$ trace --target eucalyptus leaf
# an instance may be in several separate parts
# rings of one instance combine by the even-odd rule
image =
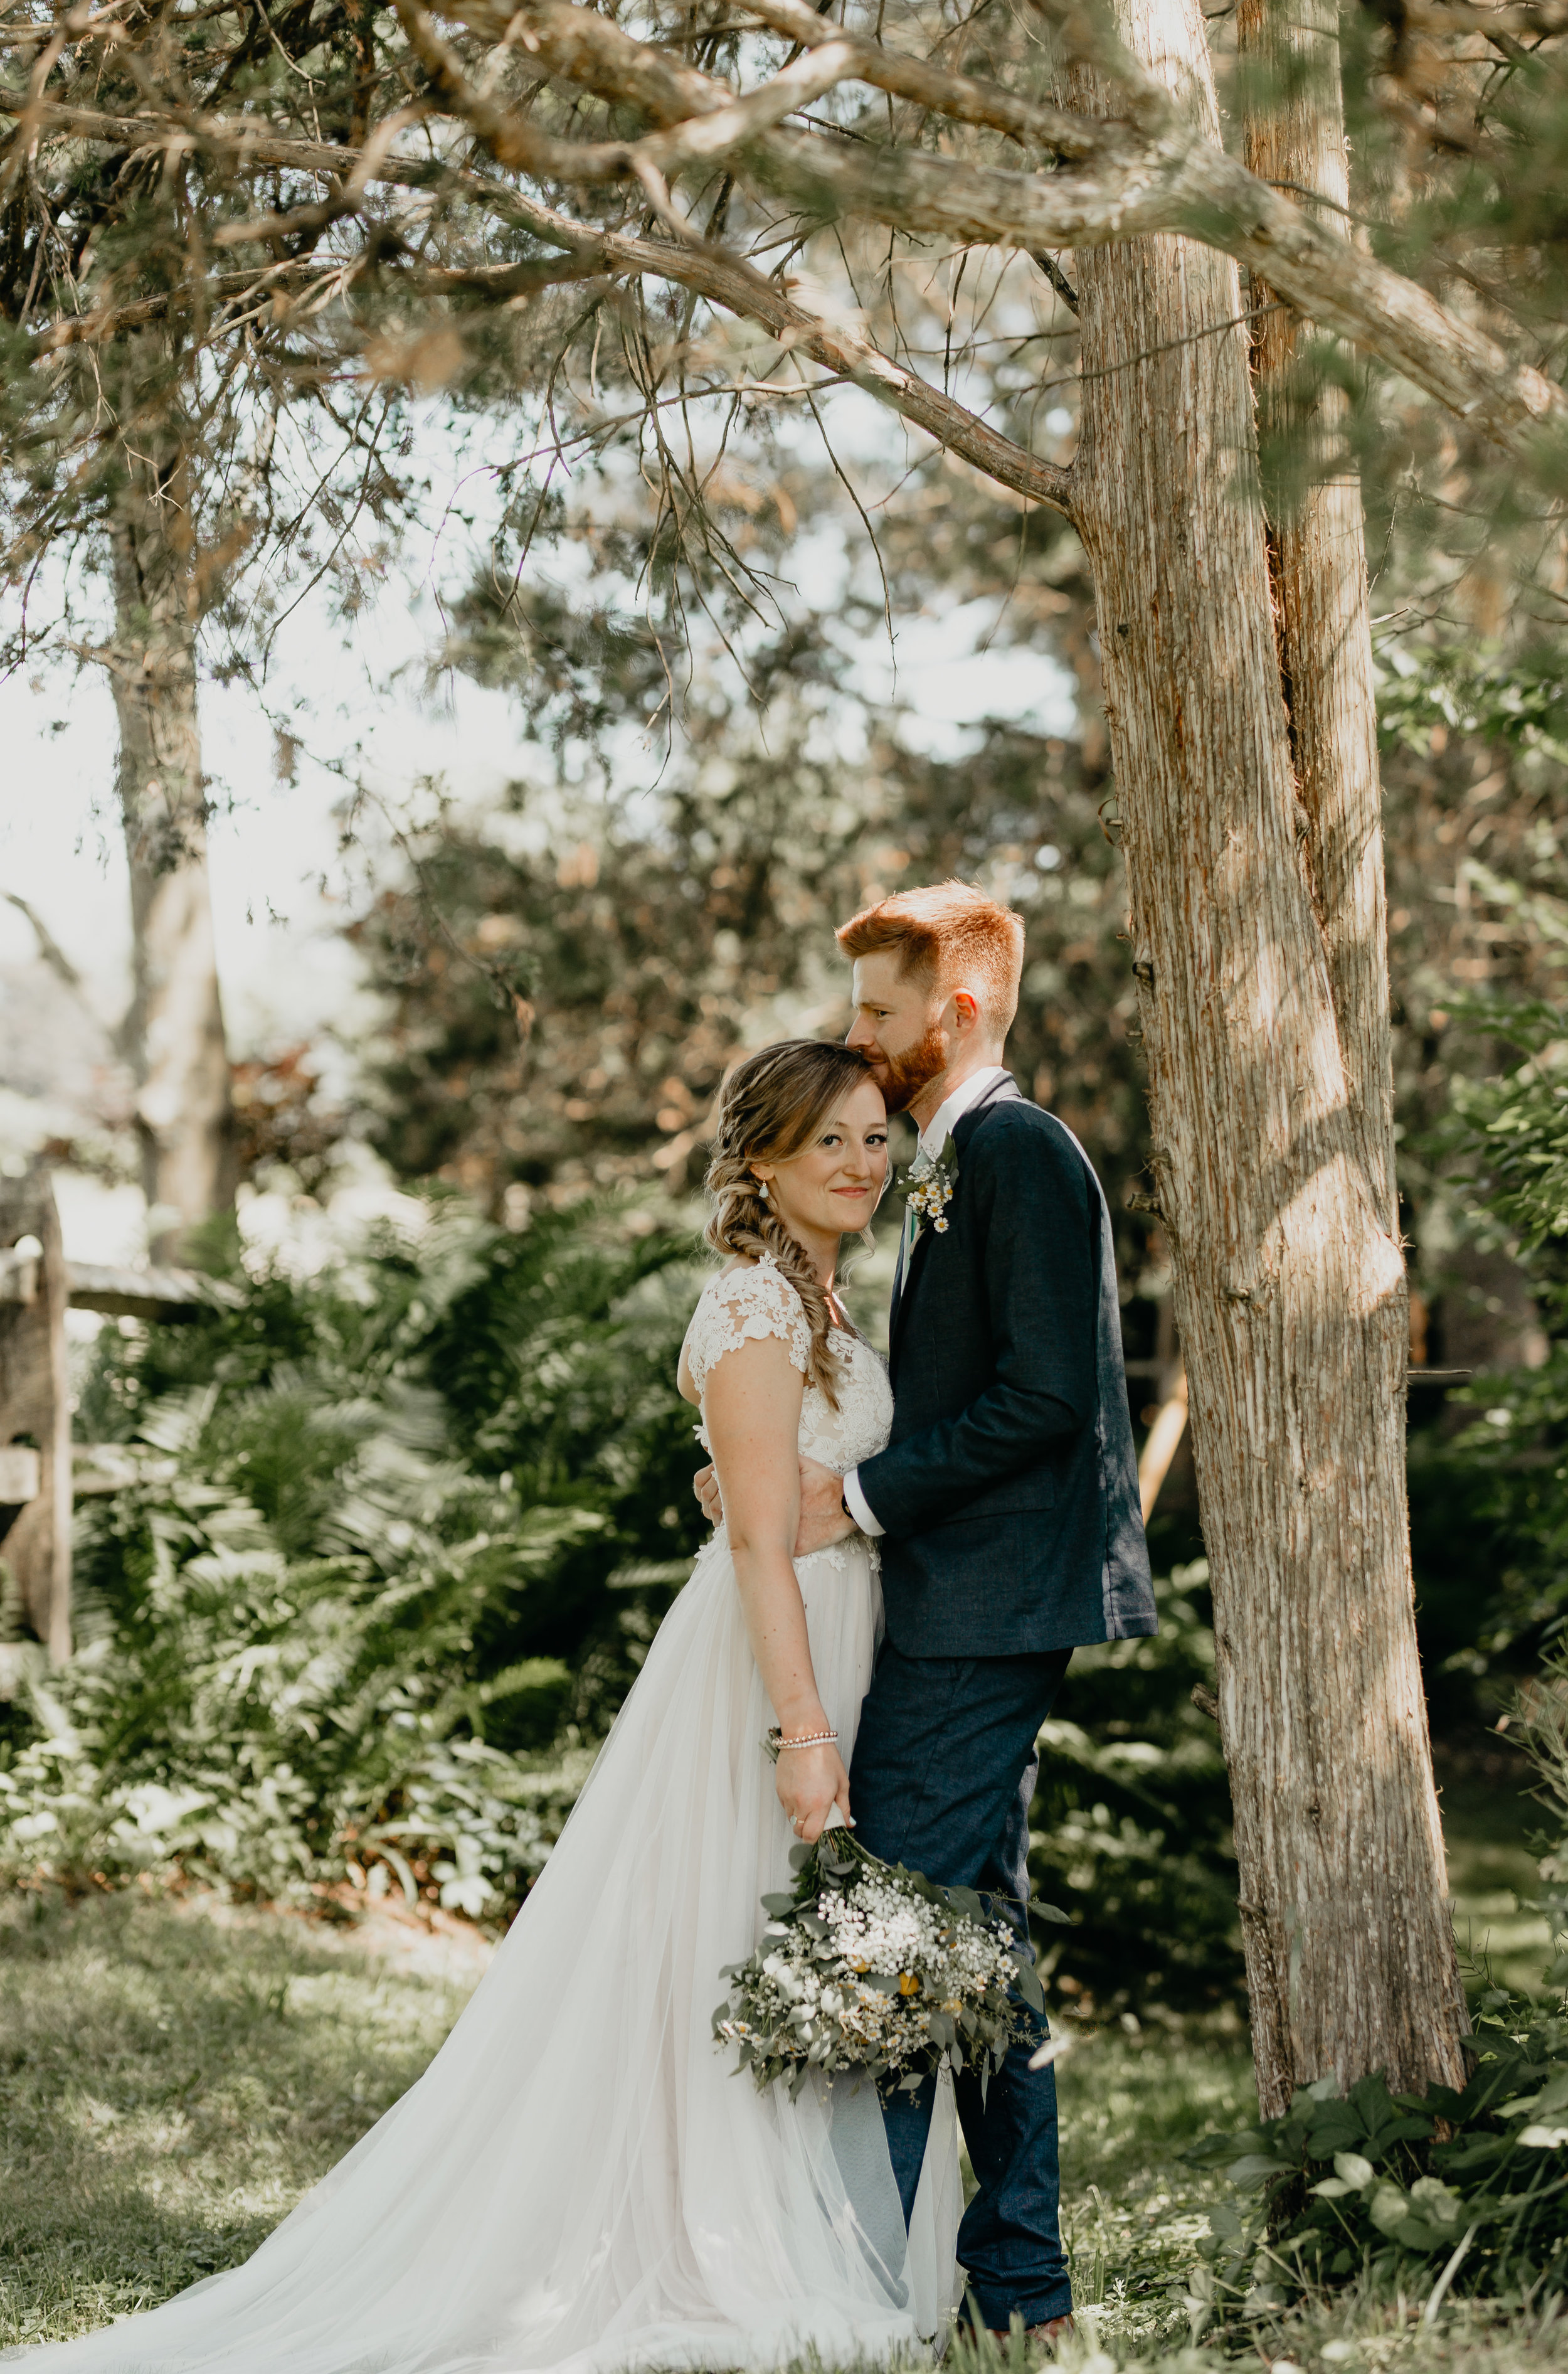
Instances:
[[[1036,2012],[1043,2015],[1045,2011],[1045,1997],[1036,1969],[1032,1960],[1026,1957],[1023,1948],[1014,1948],[1017,1958],[1015,1983],[1025,2003]]]

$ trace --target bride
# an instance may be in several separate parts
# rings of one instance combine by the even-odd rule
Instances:
[[[715,1203],[707,1240],[730,1263],[702,1292],[683,1347],[678,1379],[717,1465],[727,1516],[665,1620],[556,1850],[467,2009],[425,2075],[241,2267],[206,2280],[157,2309],[73,2342],[8,2354],[72,2374],[487,2374],[779,2367],[812,2352],[825,2365],[907,2355],[937,2333],[952,2305],[959,2186],[951,2087],[938,2109],[907,2234],[872,2087],[757,2092],[710,2035],[723,1969],[754,1949],[763,1892],[789,1886],[790,1845],[850,1815],[847,1771],[882,1608],[874,1549],[860,1535],[793,1563],[800,1454],[846,1472],[886,1442],[893,1404],[882,1362],[850,1328],[833,1285],[840,1238],[871,1221],[886,1176],[885,1111],[867,1059],[848,1047],[795,1040],[769,1047],[739,1065],[724,1088],[708,1183]],[[775,1768],[762,1744],[775,1722],[785,1741]]]

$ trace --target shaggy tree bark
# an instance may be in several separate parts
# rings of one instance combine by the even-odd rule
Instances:
[[[1332,377],[1302,367],[1299,317],[1255,277],[1254,367],[1265,443],[1277,451],[1288,443],[1298,486],[1286,486],[1270,504],[1270,547],[1283,681],[1297,785],[1308,818],[1307,858],[1327,946],[1340,1045],[1363,1142],[1363,1161],[1391,1229],[1397,1227],[1390,1010],[1376,717],[1362,495],[1342,440],[1349,400]],[[1320,194],[1340,210],[1349,207],[1349,188],[1336,6],[1326,0],[1242,0],[1238,14],[1246,163],[1261,179]]]
[[[1340,1041],[1332,972],[1306,855],[1311,825],[1296,792],[1275,644],[1238,274],[1234,261],[1196,242],[1162,235],[1080,253],[1084,417],[1071,499],[1094,570],[1149,1067],[1158,1197],[1172,1240],[1176,1311],[1189,1373],[1194,1448],[1214,1589],[1222,1730],[1233,1788],[1255,2056],[1264,2113],[1281,2110],[1298,2083],[1383,2068],[1397,2086],[1458,2080],[1465,2018],[1448,1916],[1407,1558],[1403,1443],[1406,1328],[1403,1264]],[[1213,140],[1219,122],[1199,0],[1118,0],[1120,31]]]
[[[230,1201],[232,1132],[228,1059],[217,977],[206,857],[206,810],[198,726],[194,609],[189,560],[179,534],[190,507],[181,499],[179,455],[158,466],[128,454],[126,486],[111,532],[116,629],[111,673],[120,732],[119,788],[130,874],[134,946],[134,991],[126,1035],[136,1080],[136,1122],[156,1260],[173,1257],[184,1229]]]

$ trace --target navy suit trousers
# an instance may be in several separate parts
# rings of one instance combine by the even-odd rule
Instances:
[[[969,1886],[1015,1899],[1000,1907],[1026,1943],[1028,1818],[1037,1771],[1036,1739],[1067,1670],[1071,1650],[1012,1657],[907,1657],[884,1640],[862,1710],[850,1773],[850,1800],[859,1840],[883,1860],[919,1871],[938,1885]],[[979,2189],[959,2228],[958,2253],[980,2324],[1003,2331],[1016,2311],[1029,2327],[1069,2312],[1071,2294],[1059,2232],[1058,2123],[1054,2069],[1028,2070],[1035,2041],[1015,2045],[982,2098],[979,2080],[966,2074],[956,2082],[957,2108]],[[934,2079],[917,2095],[898,2091],[885,2106],[887,2139],[907,2222],[912,2209],[933,2108]]]

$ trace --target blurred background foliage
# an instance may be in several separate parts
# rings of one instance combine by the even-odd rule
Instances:
[[[214,1230],[206,1252],[232,1298],[190,1327],[106,1326],[83,1384],[82,1421],[119,1487],[82,1503],[80,1654],[60,1674],[35,1663],[0,1744],[0,1854],[11,1877],[109,1884],[139,1872],[185,1875],[245,1895],[313,1897],[347,1907],[389,1891],[483,1918],[504,1916],[537,1872],[699,1540],[690,1413],[673,1391],[674,1355],[702,1272],[681,1208],[626,1192],[536,1203],[521,1226],[500,1227],[442,1189],[402,1228],[379,1221],[310,1267],[238,1256],[232,1233]],[[1082,1651],[1043,1742],[1031,1861],[1037,1892],[1069,1915],[1041,1937],[1058,1996],[1085,2014],[1221,2011],[1242,1999],[1227,1787],[1214,1717],[1206,1566],[1197,1555],[1161,1580],[1159,1638]],[[1469,1384],[1416,1442],[1416,1505],[1431,1475],[1498,1560],[1458,1650],[1422,1614],[1446,1754],[1463,1777],[1485,1751],[1475,1685],[1502,1692],[1562,1623],[1568,1512],[1568,1083],[1556,1014],[1538,1004],[1469,1017],[1514,1063],[1457,1096],[1432,1160],[1470,1242],[1524,1263],[1547,1357]],[[1155,1522],[1156,1547],[1194,1530],[1180,1505]]]

